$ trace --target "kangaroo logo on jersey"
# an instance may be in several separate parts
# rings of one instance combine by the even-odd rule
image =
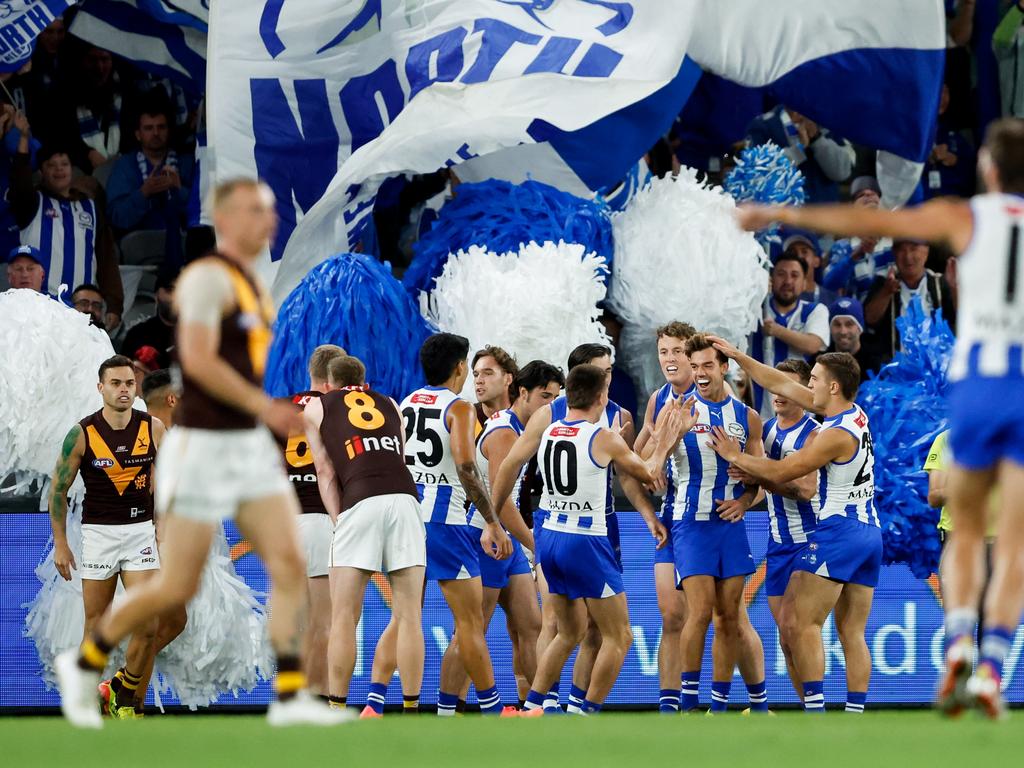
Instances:
[[[94,219],[92,215],[85,211],[78,213],[77,220],[78,225],[85,229],[92,229],[94,226]]]
[[[431,405],[435,403],[437,399],[437,396],[433,394],[423,393],[415,393],[411,399],[411,403],[416,404]]]
[[[736,422],[731,422],[726,426],[726,430],[731,436],[742,439],[745,435],[745,431],[742,425]]]

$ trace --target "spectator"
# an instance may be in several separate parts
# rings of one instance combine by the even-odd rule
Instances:
[[[852,238],[837,241],[832,248],[830,257],[821,283],[831,291],[854,297],[863,303],[877,276],[893,263],[890,239]],[[881,202],[881,190],[876,178],[869,176],[860,176],[853,180],[850,189],[851,200],[854,204],[878,209]]]
[[[815,302],[830,306],[838,296],[835,292],[817,284],[816,278],[820,272],[822,265],[821,247],[818,239],[809,232],[790,230],[790,234],[783,240],[783,252],[791,253],[803,259],[808,265],[808,270],[805,278],[804,289],[800,298],[810,302]]]
[[[11,289],[27,289],[42,293],[45,274],[45,266],[38,250],[31,246],[19,246],[9,252],[7,267],[7,280]]]
[[[20,233],[5,192],[10,188],[10,179],[13,161],[22,135],[14,124],[17,110],[13,105],[3,104],[0,108],[0,133],[3,137],[0,147],[0,253],[5,254],[20,245]],[[29,146],[31,163],[39,146],[37,141],[30,139]]]
[[[947,47],[962,47],[969,44],[972,34],[976,0],[947,0]],[[956,6],[950,14],[950,5]]]
[[[835,301],[830,308],[830,331],[832,343],[827,351],[832,352],[845,352],[854,356],[860,366],[861,382],[867,380],[869,372],[877,372],[881,366],[881,361],[867,345],[862,344],[862,335],[865,329],[865,323],[862,304],[855,298],[843,297]]]
[[[59,147],[44,148],[39,152],[41,189],[33,189],[29,153],[30,127],[24,115],[18,112],[14,121],[21,134],[13,164],[12,183],[8,196],[15,220],[21,231],[22,242],[39,249],[47,274],[47,293],[59,297],[62,284],[97,283],[107,301],[106,329],[111,330],[119,324],[123,308],[123,290],[112,238],[100,216],[97,204],[78,190],[71,189],[72,169],[68,153]]]
[[[1002,112],[1003,116],[1024,117],[1024,43],[1024,0],[1019,0],[1006,11],[993,36],[992,45],[999,67],[999,76]]]
[[[886,275],[877,277],[864,306],[866,324],[873,329],[872,343],[883,362],[888,362],[900,347],[896,319],[906,312],[912,300],[918,297],[925,313],[931,313],[941,309],[944,317],[955,330],[956,294],[944,276],[926,268],[929,251],[928,244],[920,240],[900,239],[893,244],[894,265],[890,267]]]
[[[100,328],[104,328],[105,311],[106,305],[102,295],[96,285],[87,283],[78,286],[71,294],[72,307],[79,312],[90,315],[92,324]]]
[[[973,193],[976,173],[974,148],[961,132],[957,131],[944,119],[949,105],[950,92],[948,86],[943,85],[935,138],[932,150],[922,175],[921,184],[924,198],[947,196],[970,197]]]
[[[135,359],[136,354],[142,347],[149,346],[157,351],[157,357],[153,363],[158,368],[170,367],[174,342],[175,318],[173,308],[173,292],[177,274],[162,272],[158,279],[156,312],[154,316],[133,326],[128,331],[121,346],[122,354]]]
[[[747,129],[747,142],[753,146],[773,142],[786,150],[786,154],[804,175],[808,202],[834,202],[839,200],[838,183],[846,180],[851,174],[856,158],[854,149],[850,143],[818,125],[808,118],[779,104],[771,111],[756,118]]]
[[[107,50],[94,46],[87,46],[82,55],[79,71],[79,82],[74,91],[75,106],[76,144],[72,158],[75,164],[84,170],[90,172],[121,151],[121,127],[122,93],[119,75],[115,69],[112,54]]]
[[[767,365],[774,366],[790,358],[812,360],[814,356],[826,349],[830,341],[828,309],[823,305],[800,299],[809,265],[801,258],[791,253],[783,253],[776,262],[771,273],[771,294],[765,303],[764,319],[751,338],[750,349],[751,356]],[[764,417],[770,417],[772,409],[769,398],[764,397],[764,389],[754,384],[754,406]]]
[[[158,361],[160,357],[159,353],[155,348],[145,345],[135,350],[132,356],[132,363],[136,376],[137,381],[142,382],[147,375],[159,369]]]

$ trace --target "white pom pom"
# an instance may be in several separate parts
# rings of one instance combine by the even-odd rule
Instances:
[[[13,472],[23,479],[38,479],[48,476],[53,469],[64,439],[73,424],[103,405],[96,387],[97,369],[102,362],[114,354],[109,337],[100,329],[90,324],[90,317],[27,288],[0,292],[0,360],[4,361],[0,367],[0,478]]]
[[[654,332],[658,326],[676,320],[690,323],[699,330],[716,333],[743,347],[748,334],[756,328],[768,287],[768,260],[752,234],[739,230],[734,221],[735,202],[722,190],[698,182],[694,170],[685,167],[677,178],[655,179],[635,197],[625,211],[612,217],[615,242],[614,270],[607,305],[626,325],[619,349],[644,396],[662,383],[656,365],[649,358],[656,355]]]
[[[573,348],[587,342],[611,343],[599,319],[597,303],[605,297],[605,287],[600,276],[606,273],[605,260],[592,253],[584,254],[583,245],[545,242],[542,246],[532,242],[519,248],[518,253],[497,254],[475,245],[450,257],[431,294],[420,294],[421,310],[425,318],[441,330],[466,336],[473,351],[488,344],[500,346],[513,355],[521,365],[537,358],[561,367]],[[469,397],[473,392],[471,376],[463,395]]]

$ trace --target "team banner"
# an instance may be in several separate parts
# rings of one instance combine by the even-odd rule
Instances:
[[[76,3],[76,0],[1,0],[0,5],[0,72],[17,72],[28,62],[34,50],[36,38],[54,19]]]

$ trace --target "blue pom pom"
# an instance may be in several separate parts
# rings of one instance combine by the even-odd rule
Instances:
[[[611,269],[613,244],[610,210],[604,202],[584,200],[539,182],[529,181],[516,185],[506,181],[489,180],[484,182],[459,184],[455,197],[442,208],[438,219],[414,246],[414,258],[403,276],[403,283],[413,296],[432,289],[434,279],[441,274],[450,254],[477,244],[499,254],[518,250],[521,244],[550,241],[582,244],[585,250],[604,257]]]
[[[948,427],[946,396],[947,383],[946,372],[954,344],[952,331],[939,312],[934,318],[923,312],[919,300],[915,299],[897,323],[903,349],[873,378],[862,385],[857,399],[868,415],[874,440],[875,504],[882,525],[885,563],[906,563],[917,578],[925,578],[937,570],[940,548],[937,527],[939,511],[929,506],[927,500],[928,479],[922,468],[929,449],[936,436]]]
[[[726,176],[723,188],[739,203],[754,203],[766,205],[803,205],[806,201],[805,180],[803,175],[785,154],[782,148],[770,142],[763,145],[748,147],[741,152],[734,167]],[[755,235],[767,253],[772,253],[773,245],[781,250],[781,240],[778,223]]]
[[[392,275],[388,266],[364,254],[339,254],[313,268],[282,304],[274,328],[274,339],[269,353],[265,377],[265,388],[272,396],[283,397],[308,388],[308,358],[319,344],[337,344],[362,361],[367,368],[367,381],[375,390],[399,399],[424,384],[417,351],[433,330],[422,317],[415,302]]]

